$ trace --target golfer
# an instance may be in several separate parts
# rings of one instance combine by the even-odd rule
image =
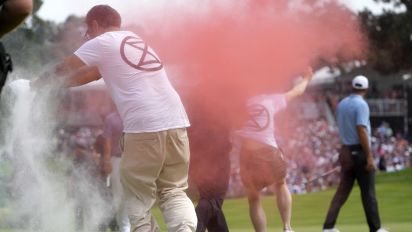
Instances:
[[[364,98],[368,90],[368,79],[363,76],[356,76],[352,81],[353,94],[343,99],[338,105],[336,115],[341,140],[343,145],[341,149],[339,159],[341,166],[341,172],[340,183],[331,203],[323,228],[323,232],[339,232],[339,229],[334,228],[340,209],[347,199],[353,187],[355,179],[360,187],[362,201],[370,232],[388,232],[384,229],[380,228],[381,225],[375,191],[375,169],[373,155],[371,149],[371,130],[368,105]]]

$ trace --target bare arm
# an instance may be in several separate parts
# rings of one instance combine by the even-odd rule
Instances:
[[[99,72],[97,67],[91,66],[84,66],[77,71],[69,75],[64,81],[63,86],[69,87],[73,87],[83,85],[93,81],[95,81],[101,78],[100,72]]]
[[[55,67],[54,70],[51,70],[57,75],[65,75],[83,67],[87,65],[79,58],[75,55],[70,55],[62,62]]]
[[[112,143],[110,138],[103,138],[103,160],[107,160],[106,161],[111,159],[111,153]]]
[[[369,171],[374,170],[374,165],[372,152],[370,146],[368,132],[365,126],[359,125],[357,127],[357,133],[359,137],[362,148],[365,153],[366,153],[367,163],[366,169]]]
[[[286,101],[289,102],[295,98],[303,94],[306,89],[308,85],[308,84],[312,78],[313,74],[312,68],[308,67],[308,68],[305,73],[302,80],[290,90],[285,94]]]
[[[101,166],[102,168],[102,172],[106,174],[107,175],[111,173],[112,171],[111,154],[112,142],[110,138],[105,138],[104,136],[103,141],[103,156],[101,162],[102,162]]]
[[[75,55],[70,55],[72,56],[67,57],[64,61],[55,67],[52,71],[45,74],[41,77],[33,81],[31,85],[38,88],[51,83],[61,82],[63,86],[69,87],[73,87],[83,85],[101,78],[101,75],[97,67],[93,66],[88,66],[79,58]],[[62,75],[62,79],[56,79],[56,76],[61,77]]]
[[[24,21],[27,16],[31,13],[33,8],[33,4],[32,0],[6,0],[4,3],[2,8],[0,12],[0,38],[4,35],[9,32],[15,28]]]

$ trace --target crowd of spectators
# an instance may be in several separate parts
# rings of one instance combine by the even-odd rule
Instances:
[[[351,85],[350,80],[341,80],[343,81],[317,91],[315,87],[309,90],[307,94],[299,100],[301,106],[290,106],[292,112],[286,112],[286,123],[278,123],[283,126],[276,132],[279,142],[289,162],[289,170],[287,180],[290,188],[293,193],[301,194],[309,192],[322,190],[337,184],[339,180],[339,166],[338,162],[340,143],[337,126],[333,125],[334,111],[339,100],[350,92]],[[392,172],[411,166],[412,145],[400,135],[395,135],[388,123],[383,123],[373,131],[372,146],[377,166],[380,171]],[[80,151],[88,153],[97,166],[99,157],[94,146],[97,140],[97,136],[101,133],[101,128],[82,126],[83,127],[61,129],[59,133],[60,138],[59,147],[66,154],[76,154]],[[230,157],[232,166],[228,192],[228,196],[242,196],[244,192],[239,175],[238,150],[236,146],[232,149]],[[372,81],[368,97],[393,100],[404,98],[402,86],[395,86],[383,91],[378,89]],[[271,188],[266,191],[271,192]],[[293,117],[289,115],[298,115]]]
[[[289,163],[289,167],[287,179],[289,187],[293,193],[298,194],[323,190],[332,186],[336,186],[339,180],[339,164],[338,162],[340,143],[337,127],[321,116],[321,117],[306,119],[302,117],[295,120],[288,120],[287,123],[282,123],[283,127],[279,128],[278,137],[279,143]],[[401,170],[412,165],[412,144],[410,143],[400,135],[394,135],[393,130],[388,123],[384,122],[373,131],[372,143],[372,147],[378,169],[381,171],[392,172]],[[98,142],[98,135],[101,134],[101,128],[91,127],[79,127],[75,128],[60,129],[59,134],[59,149],[62,153],[71,155],[74,160],[80,157],[90,157],[80,162],[82,165],[86,164],[93,167],[98,170],[99,162],[99,153],[95,143]],[[238,151],[234,145],[230,156],[232,165],[228,193],[229,197],[243,196],[245,193],[239,176]],[[265,192],[272,193],[270,188]]]
[[[339,179],[338,176],[339,172],[336,170],[339,153],[339,139],[337,127],[329,124],[323,117],[318,119],[300,120],[292,124],[288,124],[287,135],[283,136],[279,139],[286,156],[289,160],[288,183],[292,192],[297,194],[321,190],[325,189],[331,186],[336,185]]]
[[[379,127],[375,129],[373,134],[372,141],[372,146],[373,152],[377,161],[377,165],[380,171],[392,172],[401,170],[412,165],[412,144],[410,143],[404,138],[400,134],[394,135],[393,130],[387,122],[383,122]]]

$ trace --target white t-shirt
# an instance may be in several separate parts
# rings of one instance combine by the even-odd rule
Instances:
[[[105,82],[122,119],[124,127],[124,132],[131,133],[154,132],[177,128],[182,128],[190,126],[188,118],[183,105],[179,96],[169,81],[162,63],[154,51],[144,43],[142,39],[135,34],[129,31],[115,31],[105,33],[87,42],[77,50],[74,54],[82,60],[86,64],[90,66],[97,66],[100,73]]]
[[[278,147],[275,137],[275,117],[276,113],[287,106],[287,103],[284,95],[278,94],[274,94],[270,95],[260,95],[252,98],[248,100],[246,105],[248,110],[249,118],[242,129],[237,132],[238,135],[244,138],[252,139],[257,141],[274,147]]]

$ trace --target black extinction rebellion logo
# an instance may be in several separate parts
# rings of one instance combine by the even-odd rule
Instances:
[[[270,115],[268,109],[266,109],[263,105],[257,104],[255,104],[248,107],[248,110],[250,118],[247,125],[249,127],[256,131],[262,131],[269,127],[270,123]]]
[[[134,68],[143,71],[152,72],[160,70],[163,68],[163,64],[157,56],[148,46],[145,42],[140,39],[136,37],[131,36],[127,36],[127,37],[123,39],[120,49],[122,59],[129,65]]]

